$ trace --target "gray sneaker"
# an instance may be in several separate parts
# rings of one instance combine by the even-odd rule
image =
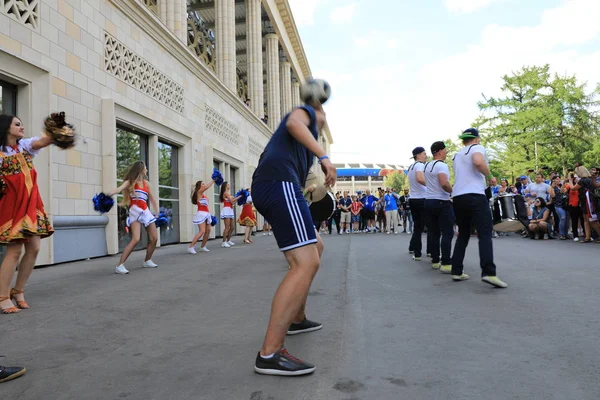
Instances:
[[[303,321],[297,324],[293,323],[290,326],[287,332],[287,335],[293,335],[310,332],[322,329],[322,324],[317,322],[311,321],[305,318]]]

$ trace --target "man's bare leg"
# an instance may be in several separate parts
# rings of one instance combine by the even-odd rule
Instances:
[[[299,323],[303,321],[306,317],[305,311],[307,299],[307,297],[293,320],[293,323]],[[324,249],[324,245],[322,240],[320,236],[317,231],[317,251],[318,249],[319,260],[321,260]]]
[[[318,270],[320,263],[320,257],[317,243],[286,251],[285,256],[288,262],[291,267],[278,288],[274,297],[272,304],[270,319],[262,348],[260,352],[261,356],[267,356],[273,354],[283,347],[284,342],[288,329],[295,318],[304,307],[312,281]]]

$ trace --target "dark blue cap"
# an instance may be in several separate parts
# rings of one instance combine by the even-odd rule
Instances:
[[[417,147],[412,151],[413,157],[413,158],[417,156],[417,155],[422,153],[425,152],[425,148],[421,147]]]
[[[477,129],[473,128],[468,128],[470,129],[465,130],[462,135],[459,136],[459,140],[460,139],[476,138],[480,137],[479,132]]]

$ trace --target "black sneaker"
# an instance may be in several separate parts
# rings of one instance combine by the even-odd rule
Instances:
[[[21,376],[26,372],[26,368],[24,367],[8,367],[0,366],[0,383],[9,381],[13,379],[15,379]]]
[[[295,324],[297,323],[292,323],[287,331],[287,335],[293,335],[320,330],[323,325],[317,322],[311,321],[305,318],[301,323]]]
[[[285,348],[283,348],[267,359],[260,356],[260,351],[257,356],[254,369],[256,373],[268,375],[293,376],[305,375],[314,372],[316,368],[313,364],[307,363],[289,354]]]

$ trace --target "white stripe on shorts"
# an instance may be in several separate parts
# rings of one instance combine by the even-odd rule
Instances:
[[[294,228],[297,238],[298,242],[302,242],[305,240],[301,236],[299,227],[297,219],[294,213],[291,205],[295,202],[295,198],[290,199],[290,195],[288,193],[287,182],[282,182],[282,186],[287,207],[288,207],[289,215],[293,223]]]
[[[285,182],[287,189],[287,195],[289,200],[288,205],[291,206],[291,216],[295,221],[297,225],[297,234],[299,238],[299,242],[304,242],[308,240],[308,236],[302,215],[297,200],[295,196],[294,187],[291,182]]]

